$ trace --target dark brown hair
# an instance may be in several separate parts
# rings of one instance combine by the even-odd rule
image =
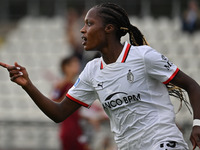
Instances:
[[[98,14],[103,20],[105,25],[106,24],[112,24],[115,26],[116,30],[116,34],[119,39],[123,36],[129,33],[130,41],[131,44],[136,46],[143,45],[148,45],[147,41],[146,40],[141,32],[137,27],[132,25],[125,10],[118,5],[113,3],[102,3],[104,4],[97,5],[93,8],[98,8]]]

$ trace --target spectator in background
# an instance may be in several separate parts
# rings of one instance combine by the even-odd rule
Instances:
[[[85,138],[83,135],[82,129],[80,125],[80,120],[81,120],[80,116],[79,111],[76,111],[68,118],[61,123],[60,134],[61,143],[62,147],[62,150],[88,150]],[[76,78],[80,71],[80,64],[79,59],[75,56],[71,56],[71,57],[63,59],[61,63],[61,70],[64,76],[64,77],[54,88],[52,95],[53,100],[57,102],[61,102],[64,98],[64,97],[67,92],[73,85]]]
[[[195,0],[191,0],[190,2],[189,0],[188,8],[184,13],[183,18],[183,22],[182,27],[183,31],[188,31],[186,32],[192,33],[196,30],[200,28],[200,13],[197,2]]]

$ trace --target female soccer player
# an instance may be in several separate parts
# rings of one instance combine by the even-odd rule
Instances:
[[[169,94],[165,84],[171,83],[185,89],[188,93],[193,110],[194,118],[194,124],[191,135],[191,141],[194,147],[200,147],[200,86],[192,79],[181,71],[165,57],[150,47],[141,33],[136,27],[131,24],[126,13],[122,8],[115,4],[105,3],[91,8],[87,13],[85,19],[85,25],[81,30],[84,49],[88,51],[91,50],[97,50],[102,53],[102,57],[95,59],[87,64],[85,68],[74,85],[69,91],[64,100],[60,103],[53,102],[43,95],[38,90],[33,84],[29,78],[26,69],[17,63],[13,66],[2,63],[0,65],[8,69],[12,81],[18,84],[29,94],[32,99],[44,113],[56,122],[60,122],[64,120],[74,112],[81,106],[90,107],[95,99],[99,99],[110,119],[112,132],[115,134],[115,140],[120,150],[188,150],[188,147],[183,138],[181,133],[175,124],[175,117],[172,105],[169,98]],[[131,46],[127,41],[123,46],[120,42],[120,38],[127,33],[129,33]]]

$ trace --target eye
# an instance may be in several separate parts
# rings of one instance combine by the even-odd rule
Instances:
[[[89,26],[91,26],[93,24],[89,21],[88,21],[85,23]]]
[[[89,26],[91,26],[91,23],[89,22],[86,24]]]

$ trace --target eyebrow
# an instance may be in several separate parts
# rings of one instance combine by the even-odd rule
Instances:
[[[89,18],[85,19],[85,23],[91,22],[91,19],[87,19]]]

